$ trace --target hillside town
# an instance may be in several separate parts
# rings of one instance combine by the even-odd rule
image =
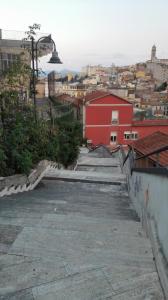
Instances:
[[[79,71],[58,68],[63,62],[52,35],[40,33],[40,24],[35,23],[24,32],[11,31],[0,29],[0,300],[144,300],[161,300],[168,299],[168,186],[167,182],[168,174],[168,59],[156,57],[159,45],[153,45],[146,55],[146,60],[129,65],[113,64],[90,64],[82,66]],[[46,58],[51,67],[45,70],[42,63]]]
[[[38,114],[47,117],[48,98],[52,100],[50,105],[54,106],[54,102],[61,104],[66,113],[73,111],[75,118],[80,121],[83,127],[83,138],[87,139],[88,143],[94,145],[102,143],[113,147],[119,144],[127,144],[128,140],[134,140],[156,131],[168,132],[168,89],[167,85],[168,75],[168,59],[163,59],[157,58],[157,49],[154,44],[151,49],[151,53],[147,54],[148,59],[144,62],[138,62],[134,65],[124,66],[116,66],[113,64],[108,67],[89,65],[81,69],[81,72],[68,72],[63,74],[55,71],[50,72],[44,76],[43,73],[38,76],[36,84],[36,102]],[[14,62],[22,51],[29,64],[31,60],[26,48],[21,47],[22,41],[3,39],[3,30],[1,30],[0,48],[1,52],[0,65],[0,70],[3,71]],[[28,82],[23,84],[20,96],[24,101],[30,102],[29,86]],[[47,44],[47,48],[39,54],[42,56],[50,52],[52,48],[52,43],[44,39],[40,43],[40,48]],[[61,106],[52,112],[57,116],[62,114],[61,110]],[[98,101],[102,105],[101,109],[95,106]],[[109,98],[111,98],[111,104],[109,104]],[[122,128],[122,132],[118,130]],[[113,105],[116,105],[114,110]]]
[[[160,131],[168,133],[168,91],[167,87],[168,73],[168,59],[158,59],[156,55],[156,46],[154,45],[151,50],[150,59],[145,62],[141,62],[134,65],[120,67],[113,65],[106,67],[100,65],[94,66],[89,65],[83,68],[79,74],[68,73],[63,78],[61,74],[54,71],[48,74],[48,78],[39,80],[39,84],[45,81],[48,86],[48,91],[49,95],[61,103],[71,103],[76,111],[75,115],[79,118],[83,125],[83,137],[87,139],[89,144],[95,145],[101,143],[112,146],[113,147],[118,144],[127,144],[128,140],[134,140],[156,131]],[[98,109],[95,106],[89,113],[89,106],[94,104],[100,102],[102,106],[108,106],[109,98],[106,103],[107,97],[111,97],[112,105],[116,105],[114,112],[112,106],[107,108],[102,107]],[[124,126],[122,133],[117,133],[120,125]],[[98,128],[90,129],[97,126]],[[102,130],[105,125],[106,129]]]

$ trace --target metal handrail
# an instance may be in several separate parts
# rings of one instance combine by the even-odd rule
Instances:
[[[123,162],[123,167],[128,158],[132,149],[133,148],[129,145],[128,144],[129,150]]]

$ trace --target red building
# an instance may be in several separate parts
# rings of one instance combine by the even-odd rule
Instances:
[[[101,143],[107,145],[115,146],[119,144],[127,145],[130,140],[135,140],[141,138],[154,132],[159,131],[164,132],[168,134],[168,120],[155,120],[133,121],[133,105],[128,101],[119,97],[108,92],[102,91],[95,91],[85,96],[84,100],[83,113],[83,136],[89,140],[92,144],[96,145]]]

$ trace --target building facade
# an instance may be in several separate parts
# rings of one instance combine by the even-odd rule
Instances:
[[[133,108],[132,104],[128,102],[128,101],[110,93],[101,91],[97,91],[87,95],[84,100],[85,104],[84,103],[83,120],[83,133],[86,138],[90,140],[90,142],[96,145],[100,143],[107,145],[114,145],[114,146],[118,144],[123,143],[123,137],[124,131],[126,135],[126,133],[131,130],[131,122],[133,114]]]
[[[168,59],[158,59],[156,55],[156,47],[154,44],[151,51],[151,59],[147,61],[147,68],[152,74],[154,79],[159,83],[160,83],[164,82],[168,80]]]
[[[40,78],[37,80],[36,87],[36,98],[39,99],[37,98],[41,99],[49,97],[48,96],[48,82],[47,78],[43,77],[45,78]]]
[[[24,63],[30,65],[31,63],[31,41],[29,40],[17,39],[17,38],[13,33],[13,38],[7,38],[5,35],[6,31],[1,29],[0,30],[0,73],[6,70],[22,56],[22,58],[24,61]],[[53,45],[51,41],[44,37],[40,42],[38,46],[38,56],[43,56],[48,54],[52,51],[53,47]],[[16,32],[19,38],[19,34],[23,32]],[[22,36],[25,37],[25,34]]]
[[[119,97],[108,92],[102,91],[97,91],[89,94],[85,96],[84,100],[83,111],[83,136],[89,140],[89,143],[96,145],[101,143],[115,148],[118,144],[127,145],[131,141],[133,141],[159,130],[163,132],[168,133],[168,120],[153,120],[137,121],[133,121],[133,105],[128,101]]]
[[[1,29],[0,30],[0,78],[2,78],[4,72],[8,70],[11,66],[19,61],[23,62],[26,65],[31,66],[31,41],[29,40],[24,40],[22,39],[26,36],[24,32],[11,32],[11,37],[6,38],[6,31]],[[29,99],[30,81],[30,76],[27,76],[27,78],[25,77],[23,81],[18,88],[19,90],[20,96],[20,100],[23,101],[28,101]],[[53,45],[51,41],[46,38],[44,38],[39,42],[37,51],[39,56],[41,57],[51,52],[53,48]],[[45,91],[44,91],[46,84],[39,79],[36,87],[37,91],[38,92],[37,97],[42,97],[45,95]],[[21,33],[22,37],[23,38],[19,38]]]
[[[77,98],[82,97],[86,95],[86,92],[87,90],[85,85],[77,82],[78,83],[64,84],[63,83],[62,89],[62,93],[70,95],[71,97],[75,97]]]
[[[49,95],[51,96],[55,96],[57,93],[61,93],[62,91],[62,82],[58,82],[59,79],[61,79],[61,75],[58,73],[54,71],[53,71],[49,73],[48,76],[48,85]]]

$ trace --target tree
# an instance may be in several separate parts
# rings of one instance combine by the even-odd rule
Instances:
[[[13,63],[6,71],[2,73],[0,83],[0,118],[2,125],[3,131],[8,119],[15,115],[16,111],[20,110],[22,106],[23,99],[21,99],[21,91],[28,89],[28,85],[30,73],[30,68],[27,64],[23,63],[21,58],[22,54],[21,54],[17,62]]]
[[[59,120],[58,125],[58,139],[57,154],[57,158],[58,162],[62,164],[66,168],[70,165],[74,163],[77,159],[79,152],[79,145],[81,144],[82,138],[81,129],[81,125],[76,121],[72,122],[68,122]]]
[[[18,173],[23,173],[28,174],[35,164],[37,164],[40,160],[45,159],[56,161],[62,163],[66,168],[76,160],[79,152],[79,146],[81,142],[81,125],[74,120],[71,107],[56,105],[55,109],[59,109],[61,112],[61,117],[54,120],[52,116],[52,127],[50,121],[39,119],[37,123],[34,118],[34,112],[32,106],[20,98],[20,92],[24,87],[26,88],[31,76],[31,67],[23,61],[21,56],[16,63],[12,64],[8,70],[2,74],[2,78],[0,84],[0,121],[1,125],[0,136],[0,176],[12,175]],[[38,24],[34,24],[33,26],[29,26],[29,30],[27,33],[28,38],[35,34],[35,30],[40,28]]]
[[[165,91],[167,87],[167,82],[164,82],[156,88],[156,91],[161,92],[161,91]]]
[[[0,176],[2,176],[6,175],[6,171],[7,167],[6,162],[7,158],[5,152],[3,141],[2,134],[2,130],[0,130]]]
[[[34,23],[33,25],[29,26],[28,25],[29,30],[25,32],[26,36],[23,40],[25,41],[29,40],[33,37],[36,36],[37,32],[37,30],[40,30],[41,26],[40,24]]]

